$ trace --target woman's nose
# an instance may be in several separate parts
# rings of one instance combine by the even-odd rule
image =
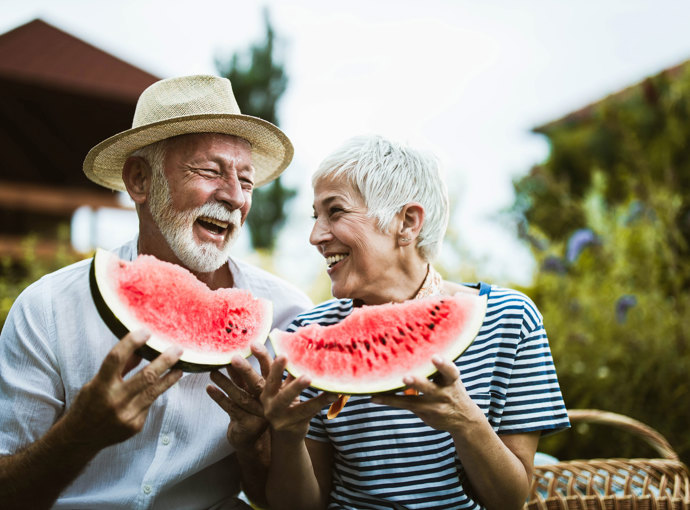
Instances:
[[[319,245],[321,243],[332,239],[332,235],[326,221],[324,220],[317,219],[314,223],[309,239],[310,243],[315,246]]]

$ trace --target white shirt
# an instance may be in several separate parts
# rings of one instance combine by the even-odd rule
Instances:
[[[205,394],[205,387],[210,381],[208,373],[184,374],[180,381],[157,399],[150,408],[144,429],[129,440],[102,450],[79,476],[61,495],[54,508],[200,509],[212,507],[230,499],[239,491],[238,466],[226,437],[228,415]],[[118,341],[98,315],[89,290],[89,260],[84,260],[45,276],[27,288],[14,303],[0,336],[0,455],[11,454],[40,438],[71,405],[82,386],[96,374],[105,356]],[[270,299],[274,306],[273,327],[284,329],[296,315],[312,306],[309,298],[295,287],[264,271],[232,258],[228,263],[233,275],[236,287],[250,290],[256,296]],[[136,255],[136,239],[116,250],[120,258],[131,261]]]

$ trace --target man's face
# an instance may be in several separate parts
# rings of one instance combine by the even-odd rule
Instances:
[[[254,170],[251,164],[251,149],[249,143],[234,136],[210,133],[178,136],[168,141],[162,172],[153,170],[149,207],[153,220],[176,256],[190,270],[203,273],[216,270],[227,260],[232,245],[238,236],[250,208],[254,179]]]

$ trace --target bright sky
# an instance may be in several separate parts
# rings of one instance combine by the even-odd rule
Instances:
[[[527,251],[516,242],[514,232],[494,218],[513,202],[511,180],[528,172],[531,166],[547,157],[546,142],[529,129],[557,118],[664,69],[690,59],[690,2],[683,0],[353,0],[344,3],[319,0],[267,1],[197,0],[193,2],[166,0],[0,0],[0,32],[38,17],[160,77],[199,73],[216,73],[214,58],[242,50],[263,37],[262,6],[268,5],[275,30],[286,43],[284,59],[290,82],[280,106],[280,125],[295,143],[296,156],[285,175],[285,183],[301,190],[291,213],[291,222],[280,239],[282,272],[287,274],[297,261],[312,261],[303,275],[286,274],[301,285],[324,266],[307,240],[311,222],[311,192],[308,178],[320,160],[349,136],[366,133],[379,133],[435,151],[444,162],[456,211],[451,223],[472,259],[479,261],[477,274],[488,281],[527,283],[534,267]]]

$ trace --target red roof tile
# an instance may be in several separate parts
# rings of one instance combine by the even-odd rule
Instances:
[[[0,76],[14,80],[120,100],[135,101],[143,90],[159,78],[111,55],[37,18],[0,36]]]

